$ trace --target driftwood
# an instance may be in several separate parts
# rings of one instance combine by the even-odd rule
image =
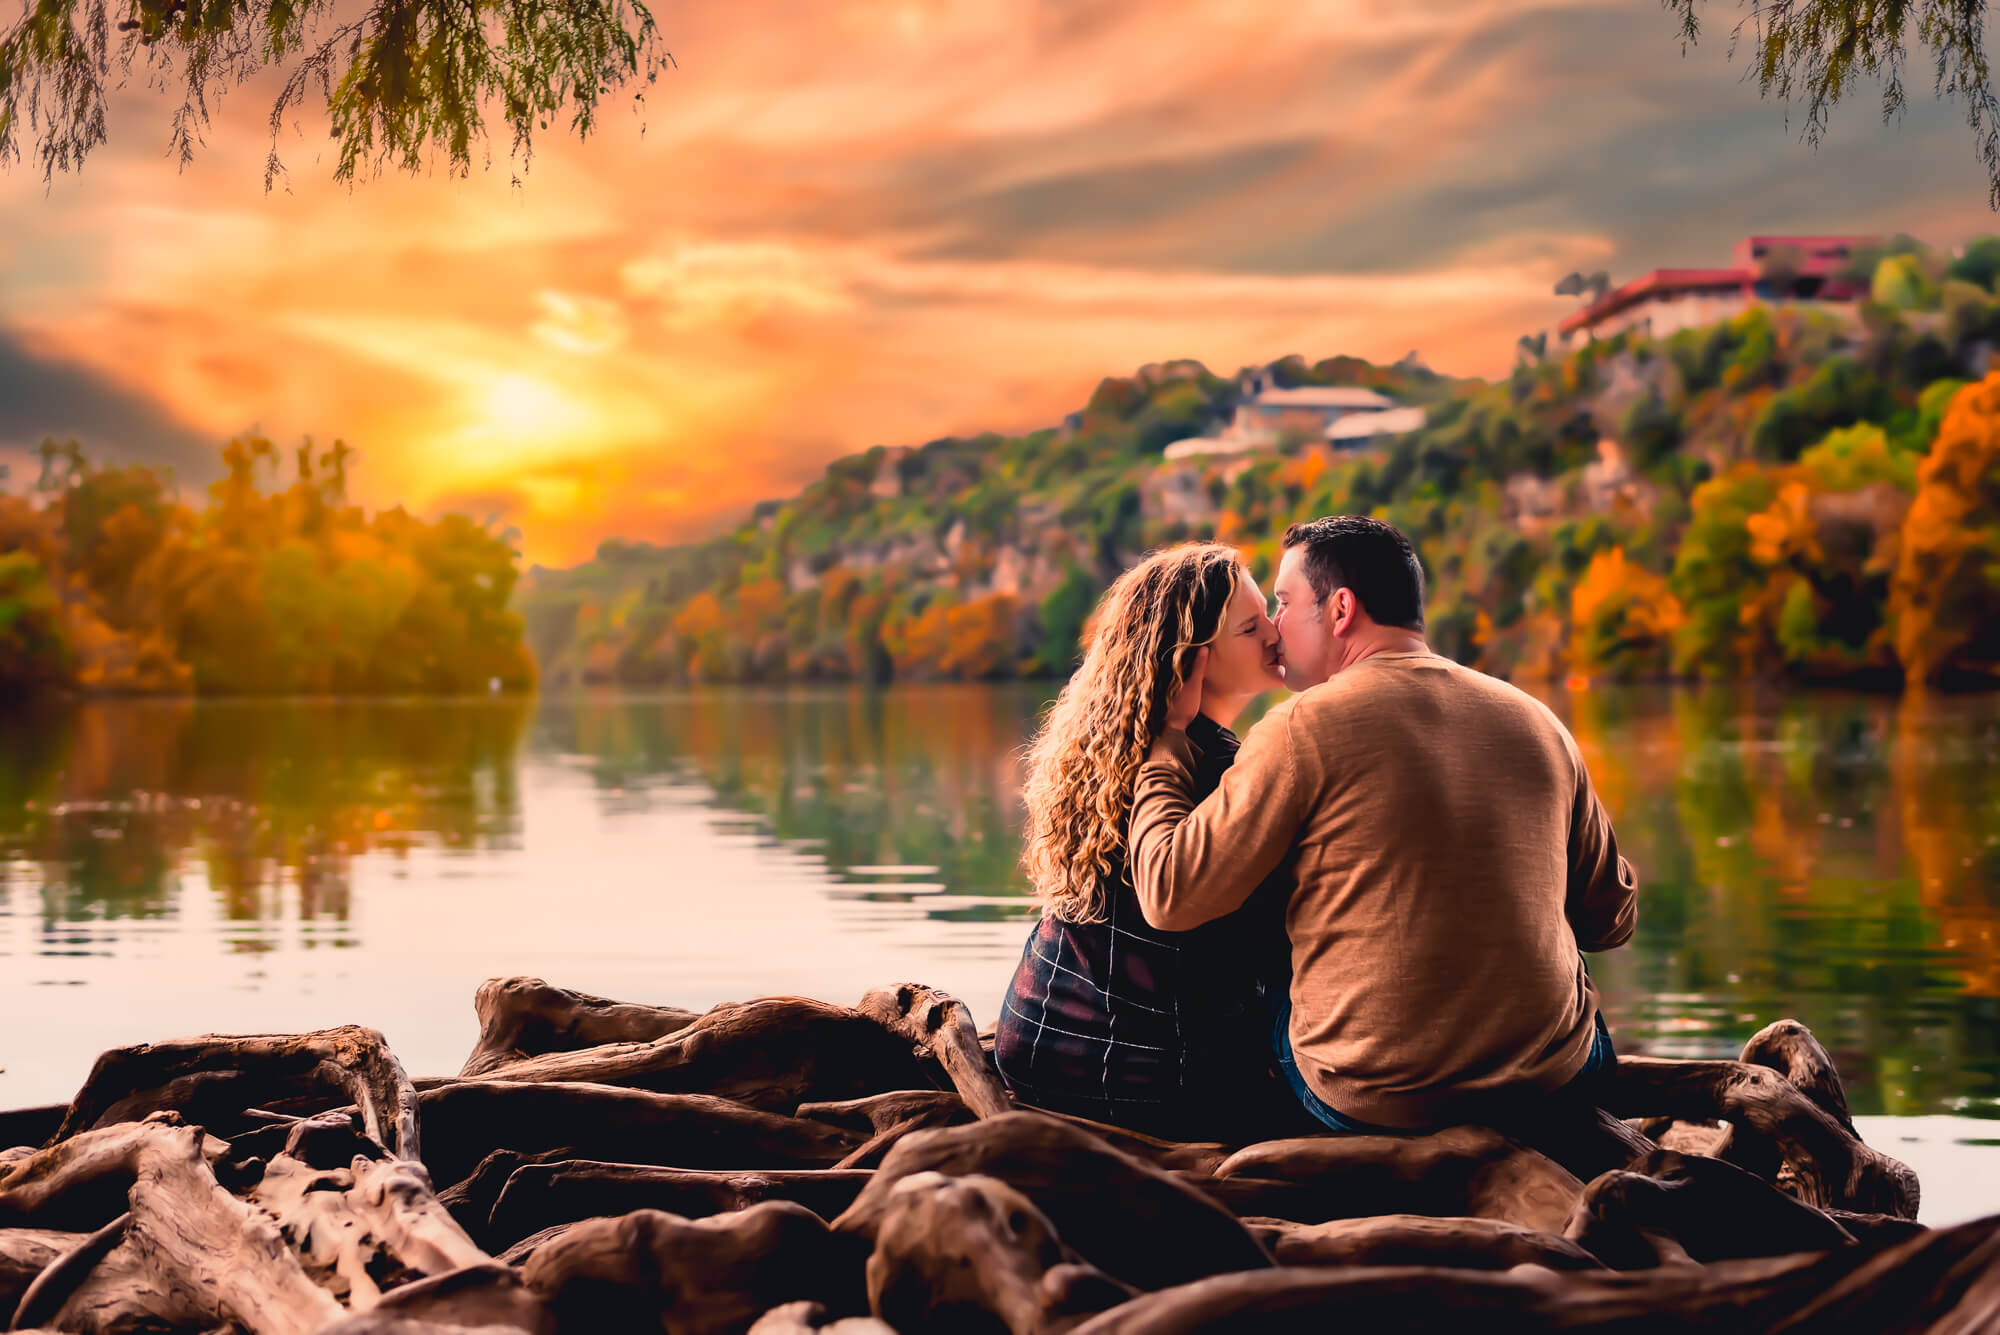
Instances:
[[[1737,1142],[1752,1134],[1775,1145],[1781,1164],[1781,1181],[1806,1204],[1916,1218],[1920,1189],[1914,1173],[1905,1165],[1867,1146],[1823,1107],[1770,1067],[1746,1062],[1621,1058],[1603,1096],[1615,1112],[1693,1118],[1718,1116],[1732,1122]]]
[[[838,1312],[857,1313],[865,1309],[857,1273],[862,1257],[812,1212],[785,1202],[769,1202],[706,1220],[689,1220],[659,1211],[644,1210],[581,1224],[534,1254],[525,1267],[526,1280],[567,1330],[658,1331],[687,1335],[740,1331],[770,1308],[798,1300],[819,1302]]]
[[[1602,1269],[1604,1263],[1584,1247],[1559,1235],[1487,1218],[1462,1218],[1401,1214],[1332,1221],[1311,1226],[1273,1220],[1250,1225],[1281,1267],[1317,1266],[1426,1265],[1473,1269],[1507,1270],[1517,1265],[1538,1265],[1554,1270]]]
[[[1826,1250],[1852,1244],[1856,1237],[1838,1222],[1729,1163],[1661,1150],[1623,1171],[1604,1174],[1585,1188],[1564,1234],[1609,1265],[1623,1269],[1647,1268],[1672,1260],[1706,1262],[1786,1253]]]
[[[1312,1190],[1292,1195],[1318,1217],[1298,1222],[1407,1212],[1495,1219],[1546,1232],[1561,1232],[1582,1194],[1583,1184],[1553,1161],[1487,1127],[1459,1126],[1425,1136],[1343,1136],[1269,1142],[1241,1150],[1217,1168],[1218,1189],[1235,1178],[1296,1184]],[[1282,1209],[1263,1212],[1293,1218]]]
[[[484,1072],[487,1079],[520,1082],[578,1082],[628,1086],[663,1093],[703,1093],[767,1110],[790,1112],[802,1102],[850,1099],[890,1089],[933,1087],[931,1072],[914,1054],[910,1043],[858,1010],[799,998],[772,998],[717,1006],[686,1027],[650,1042],[606,1044],[576,1052],[556,1052],[498,1065]]]
[[[968,1108],[979,1118],[993,1117],[1014,1110],[1012,1099],[981,1047],[977,1029],[962,1001],[921,984],[904,983],[893,988],[875,989],[864,995],[858,1009],[897,1037],[905,1038],[939,1060]]]
[[[72,1217],[100,1202],[109,1186],[123,1186],[131,1215],[103,1266],[82,1279],[49,1323],[59,1329],[99,1330],[112,1327],[128,1313],[221,1313],[256,1335],[306,1335],[341,1317],[341,1304],[310,1279],[269,1215],[232,1196],[218,1184],[209,1165],[223,1147],[196,1128],[176,1125],[169,1113],[89,1131],[10,1165],[0,1176],[0,1218]],[[107,1273],[124,1276],[116,1285],[98,1282]]]
[[[831,1318],[822,1304],[806,1301],[799,1301],[771,1309],[750,1326],[747,1335],[899,1335],[894,1328],[873,1317]]]
[[[647,1043],[683,1030],[701,1018],[699,1013],[672,1008],[618,1002],[553,987],[538,978],[514,977],[488,980],[477,989],[474,1005],[482,1029],[478,1043],[459,1073],[462,1078],[475,1078],[509,1063],[549,1053],[574,1051],[610,1043]]]
[[[866,1170],[697,1171],[638,1165],[560,1161],[521,1165],[509,1175],[495,1201],[481,1235],[493,1247],[504,1247],[557,1224],[651,1209],[698,1219],[732,1212],[770,1201],[789,1201],[831,1221],[852,1205],[874,1175]]]
[[[182,1097],[214,1106],[210,1085],[224,1090],[239,1110],[306,1085],[332,1086],[346,1093],[360,1109],[365,1133],[404,1159],[419,1159],[416,1091],[379,1032],[357,1026],[297,1035],[215,1036],[110,1050],[101,1056],[52,1139],[61,1141],[111,1122],[134,1121],[161,1109],[181,1110],[170,1101]]]
[[[963,1004],[915,983],[872,991],[854,1009],[788,997],[722,1005],[700,1015],[570,993],[534,979],[496,979],[479,989],[480,1042],[458,1075],[411,1080],[373,1030],[186,1040],[108,1052],[69,1105],[1,1114],[0,1189],[0,1316],[18,1328],[92,1334],[564,1335],[631,1330],[915,1335],[921,1331],[1088,1332],[1461,1326],[1606,1331],[1971,1332],[2000,1328],[2000,1216],[1946,1231],[1915,1224],[1915,1175],[1859,1140],[1831,1057],[1804,1027],[1785,1020],[1761,1030],[1733,1063],[1624,1059],[1598,1092],[1606,1107],[1555,1102],[1423,1136],[1293,1137],[1248,1145],[1184,1144],[1013,1105]]]
[[[1880,1253],[1854,1248],[1701,1266],[1671,1266],[1630,1274],[1560,1273],[1532,1266],[1500,1273],[1429,1267],[1288,1268],[1224,1275],[1142,1296],[1077,1328],[1076,1335],[1180,1335],[1184,1332],[1322,1332],[1330,1328],[1427,1330],[1460,1328],[1592,1332],[1596,1335],[1683,1331],[1735,1335],[1782,1331],[1789,1335],[1883,1332],[1973,1335],[2000,1322],[2000,1216],[1941,1230],[1932,1230]]]
[[[865,1267],[870,1309],[905,1335],[996,1327],[1015,1335],[1065,1331],[1090,1315],[1129,1300],[1136,1294],[1068,1252],[1050,1221],[1024,1195],[997,1179],[976,1174],[954,1177],[927,1171],[900,1178],[887,1192],[877,1218],[875,1248]]]
[[[1080,1255],[1115,1277],[1142,1288],[1228,1270],[1271,1265],[1270,1258],[1229,1211],[1187,1181],[1124,1153],[1073,1126],[1035,1112],[1014,1112],[962,1127],[912,1134],[891,1151],[853,1207],[834,1226],[874,1240],[898,1179],[932,1170],[952,1176],[982,1175],[1000,1180],[1032,1200]],[[1148,1220],[1147,1230],[1132,1228],[1134,1218]]]
[[[526,1152],[563,1149],[572,1157],[705,1168],[832,1165],[864,1142],[860,1135],[825,1123],[772,1113],[706,1094],[663,1094],[598,1085],[558,1083],[524,1084],[485,1080],[450,1085],[421,1094],[422,1117],[433,1144],[425,1160],[436,1183],[446,1187],[467,1175],[492,1151],[503,1148]]]

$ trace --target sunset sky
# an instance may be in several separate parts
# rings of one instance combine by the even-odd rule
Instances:
[[[341,436],[360,451],[355,490],[366,502],[504,515],[534,562],[570,563],[609,534],[664,542],[717,532],[762,497],[789,493],[839,453],[967,431],[1032,429],[1078,406],[1099,377],[1182,356],[1225,372],[1290,353],[1394,359],[1413,349],[1439,371],[1502,373],[1517,335],[1550,326],[1573,306],[1549,290],[1566,271],[1726,263],[1731,243],[1750,232],[1907,231],[1944,245],[1999,227],[1960,109],[1931,100],[1924,58],[1911,63],[1912,110],[1883,127],[1873,86],[1851,96],[1816,153],[1727,53],[1731,4],[1710,5],[1710,33],[1684,57],[1672,16],[1651,0],[1308,0],[1283,6],[1124,0],[777,1],[655,7],[675,62],[636,113],[620,101],[588,143],[547,134],[518,190],[498,145],[492,171],[335,186],[322,132],[281,137],[291,192],[263,193],[269,93],[252,87],[224,98],[197,164],[183,172],[165,155],[167,102],[138,92],[117,104],[108,148],[46,187],[32,163],[0,172],[0,447],[18,488],[33,477],[24,453],[46,433],[76,434],[96,456],[169,464],[191,485],[210,479],[215,445],[255,425],[282,443]]]

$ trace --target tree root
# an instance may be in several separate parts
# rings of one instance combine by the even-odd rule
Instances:
[[[1183,1144],[1014,1106],[964,1005],[915,983],[871,991],[855,1009],[783,997],[690,1012],[612,1002],[525,979],[494,979],[479,990],[480,1040],[460,1076],[412,1081],[373,1030],[186,1040],[107,1052],[71,1105],[1,1114],[0,1209],[0,1317],[66,1335],[548,1335],[731,1331],[778,1335],[988,1331],[1017,1335],[1450,1326],[1602,1331],[1973,1332],[2000,1328],[2000,1216],[1941,1232],[1915,1224],[1915,1175],[1859,1140],[1831,1057],[1804,1027],[1784,1020],[1758,1033],[1735,1063],[1622,1059],[1599,1108],[1551,1103],[1502,1122],[1413,1136],[1301,1137],[1245,1145]]]

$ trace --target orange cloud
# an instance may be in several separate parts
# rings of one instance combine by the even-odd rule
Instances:
[[[670,15],[677,68],[649,93],[642,117],[609,116],[587,144],[545,135],[519,189],[504,168],[465,179],[393,177],[341,190],[319,139],[282,138],[290,191],[262,194],[265,92],[248,88],[224,101],[203,156],[185,173],[163,160],[164,107],[148,93],[121,99],[110,149],[50,190],[17,169],[0,178],[0,335],[76,369],[75,384],[158,406],[161,419],[220,439],[254,424],[278,437],[341,435],[362,452],[356,487],[368,501],[499,513],[519,528],[531,560],[570,562],[610,534],[664,540],[701,535],[817,474],[831,456],[874,444],[1052,423],[1105,374],[1190,355],[1223,372],[1291,352],[1395,358],[1414,348],[1440,370],[1501,372],[1516,338],[1565,312],[1549,288],[1564,271],[1705,261],[1745,231],[1891,226],[1924,233],[1926,216],[1974,227],[1979,171],[1952,116],[1916,110],[1893,132],[1854,127],[1816,156],[1799,147],[1716,49],[1683,60],[1662,16],[1615,0],[1318,0],[1274,13],[1223,1],[996,6],[971,0],[789,0],[751,14],[711,6]],[[1861,213],[1842,182],[1860,172],[1885,186]]]

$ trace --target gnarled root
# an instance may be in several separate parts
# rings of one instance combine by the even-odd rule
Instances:
[[[923,1171],[898,1180],[883,1199],[875,1249],[865,1267],[870,1310],[903,1334],[1001,1329],[1012,1335],[1054,1335],[1130,1298],[1134,1293],[1067,1252],[1049,1221],[1027,1198],[999,1180],[979,1175],[953,1177]]]
[[[338,1302],[311,1281],[268,1215],[234,1198],[217,1183],[210,1165],[224,1147],[195,1128],[176,1125],[166,1113],[144,1120],[85,1132],[0,1172],[0,1216],[60,1215],[102,1205],[107,1189],[125,1185],[131,1215],[118,1245],[88,1274],[77,1277],[76,1287],[48,1321],[58,1330],[86,1332],[116,1328],[139,1318],[178,1324],[217,1312],[256,1335],[307,1335],[343,1315]]]
[[[435,1182],[446,1188],[467,1176],[494,1150],[507,1149],[530,1154],[555,1149],[567,1150],[567,1157],[705,1168],[760,1166],[828,1166],[863,1144],[863,1135],[824,1123],[760,1110],[707,1094],[664,1094],[606,1086],[562,1082],[523,1084],[486,1080],[455,1083],[421,1095],[422,1116],[431,1148],[425,1160]]]
[[[1748,1133],[1775,1145],[1784,1165],[1779,1181],[1805,1204],[1916,1218],[1919,1196],[1917,1177],[1906,1165],[1865,1145],[1818,1103],[1768,1066],[1732,1061],[1689,1061],[1620,1057],[1614,1077],[1606,1081],[1604,1097],[1614,1112],[1628,1116],[1662,1115],[1692,1121],[1718,1117],[1732,1122],[1738,1142]]]
[[[979,1118],[996,1116],[1014,1109],[1013,1101],[981,1044],[977,1029],[964,1003],[944,992],[920,984],[906,983],[891,987],[874,989],[865,994],[857,1008],[897,1037],[905,1039],[933,1057],[942,1065],[968,1108]]]
[[[874,1175],[864,1170],[701,1171],[583,1161],[556,1161],[517,1167],[509,1176],[491,1210],[483,1235],[493,1246],[506,1246],[558,1224],[651,1209],[694,1219],[743,1210],[768,1201],[788,1201],[831,1221],[852,1205]]]
[[[1582,1193],[1582,1182],[1547,1157],[1487,1127],[1461,1126],[1423,1136],[1360,1136],[1318,1137],[1268,1142],[1241,1150],[1217,1168],[1215,1190],[1243,1213],[1249,1200],[1231,1197],[1227,1187],[1233,1178],[1289,1183],[1299,1188],[1266,1203],[1280,1207],[1254,1211],[1311,1224],[1337,1218],[1406,1213],[1497,1219],[1541,1232],[1560,1233]],[[1301,1210],[1318,1217],[1298,1219]]]
[[[474,1005],[482,1028],[478,1043],[459,1073],[462,1078],[475,1078],[512,1062],[549,1053],[574,1051],[609,1043],[646,1043],[682,1030],[700,1018],[700,1012],[614,1001],[554,987],[536,977],[489,978],[477,989]]]
[[[0,1322],[15,1312],[23,1296],[44,1272],[73,1252],[92,1235],[85,1233],[59,1230],[15,1228],[0,1230]]]
[[[1506,1270],[1518,1265],[1538,1265],[1554,1270],[1602,1269],[1602,1263],[1586,1249],[1560,1235],[1527,1228],[1498,1219],[1401,1214],[1269,1228],[1265,1241],[1280,1266],[1445,1266],[1457,1269]]]
[[[798,1301],[773,1308],[751,1325],[746,1335],[899,1335],[893,1328],[873,1317],[830,1317],[822,1304],[806,1301]]]
[[[1078,1128],[1040,1113],[1012,1112],[964,1126],[912,1133],[892,1149],[854,1206],[835,1221],[836,1229],[875,1240],[897,1180],[931,1170],[951,1176],[984,1175],[998,1179],[1035,1202],[1074,1251],[1107,1273],[1142,1290],[1184,1281],[1191,1276],[1271,1265],[1270,1258],[1236,1218],[1191,1183],[1122,1152]]]
[[[1889,1331],[1960,1335],[1990,1328],[2000,1312],[2000,1217],[1923,1234],[1877,1254],[1853,1246],[1823,1253],[1662,1268],[1617,1275],[1523,1267],[1500,1273],[1417,1267],[1276,1270],[1223,1275],[1137,1298],[1080,1326],[1073,1335],[1177,1335],[1198,1331],[1283,1335],[1339,1329],[1485,1329],[1618,1332],[1701,1330],[1706,1335],[1746,1335]]]
[[[799,1300],[815,1301],[840,1314],[863,1310],[859,1279],[861,1256],[848,1241],[833,1235],[818,1216],[789,1202],[770,1202],[739,1212],[696,1221],[653,1210],[581,1223],[537,1251],[526,1264],[526,1281],[556,1315],[564,1331],[649,1332],[689,1335],[739,1331],[775,1306]]]
[[[332,1029],[295,1035],[211,1036],[115,1049],[102,1053],[49,1143],[59,1142],[101,1125],[140,1120],[151,1112],[176,1108],[180,1100],[200,1102],[209,1117],[219,1104],[242,1109],[311,1089],[338,1089],[360,1108],[364,1133],[402,1159],[420,1158],[416,1091],[380,1033],[357,1025]]]
[[[346,1169],[323,1170],[283,1155],[273,1161],[247,1197],[271,1214],[308,1269],[355,1311],[367,1310],[381,1303],[385,1291],[414,1280],[490,1263],[491,1259],[456,1223],[432,1193],[422,1164],[356,1157]]]
[[[1824,1250],[1854,1244],[1854,1236],[1826,1214],[1791,1197],[1744,1170],[1722,1161],[1661,1150],[1627,1170],[1604,1174],[1587,1185],[1564,1235],[1615,1268],[1636,1269],[1688,1259],[1698,1263]]]
[[[564,1082],[620,1085],[666,1093],[703,1093],[767,1110],[790,1112],[802,1102],[849,1099],[893,1089],[930,1089],[937,1083],[907,1042],[856,1010],[807,999],[782,997],[716,1006],[687,1027],[649,1042],[605,1044],[575,1052],[555,1052],[494,1066],[484,1073],[488,1079],[518,1082]]]

